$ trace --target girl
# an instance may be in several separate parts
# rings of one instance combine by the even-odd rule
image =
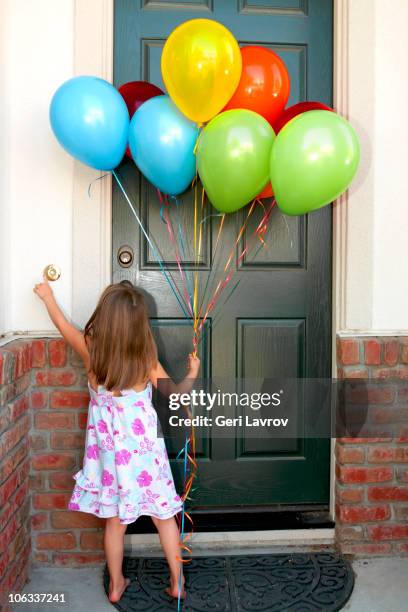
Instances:
[[[179,584],[184,598],[184,580],[181,569],[178,528],[174,517],[182,508],[182,502],[176,491],[163,438],[157,437],[157,415],[152,404],[151,385],[157,386],[158,379],[166,379],[168,392],[184,393],[190,391],[199,369],[199,359],[190,355],[187,377],[177,386],[173,383],[157,359],[157,351],[149,323],[146,305],[142,293],[127,281],[107,286],[83,333],[69,323],[58,306],[49,283],[45,280],[34,288],[35,293],[43,300],[52,321],[67,342],[83,359],[87,371],[90,397],[83,468],[73,476],[76,482],[68,509],[92,513],[105,519],[104,547],[110,576],[109,598],[111,602],[118,602],[130,581],[122,575],[125,527],[142,515],[150,515],[158,531],[160,541],[170,569],[170,586],[166,591],[171,597],[178,597]]]

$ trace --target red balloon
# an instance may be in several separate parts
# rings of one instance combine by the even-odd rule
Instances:
[[[152,98],[160,95],[164,95],[164,92],[158,87],[148,82],[142,81],[131,81],[120,86],[118,90],[122,96],[128,108],[130,119],[136,111],[143,103]],[[132,156],[129,147],[126,150],[126,154],[130,159]]]
[[[242,61],[242,73],[240,82],[237,89],[224,110],[235,109],[244,109],[251,110],[261,115],[272,125],[282,112],[288,100],[290,91],[290,78],[286,67],[282,59],[270,49],[259,46],[249,46],[241,49]]]
[[[257,199],[264,199],[273,197],[274,193],[273,191],[272,184],[269,182],[263,190],[263,191],[258,194]]]
[[[276,134],[292,119],[297,116],[303,113],[314,110],[324,110],[328,111],[335,112],[333,109],[319,102],[309,101],[311,102],[302,102],[289,107],[283,111],[277,119],[273,122],[272,126]]]

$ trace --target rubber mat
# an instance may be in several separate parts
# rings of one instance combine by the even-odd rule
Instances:
[[[324,552],[305,554],[267,554],[244,556],[227,556],[193,557],[192,561],[184,566],[187,596],[181,607],[184,612],[276,612],[289,611],[297,612],[334,611],[341,610],[351,595],[354,584],[354,575],[350,563],[338,554]],[[169,584],[167,563],[162,558],[141,558],[125,557],[124,562],[124,575],[131,579],[131,583],[119,602],[111,605],[124,612],[137,611],[161,612],[177,610],[177,600],[172,599],[163,591]],[[109,574],[105,566],[104,583],[106,593],[109,585]]]

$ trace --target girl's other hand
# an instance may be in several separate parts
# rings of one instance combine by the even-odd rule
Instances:
[[[188,377],[196,377],[198,373],[200,366],[200,359],[192,354],[189,354],[188,359]]]
[[[34,286],[33,291],[44,301],[48,298],[53,296],[53,292],[49,284],[47,279],[44,277],[44,281],[42,283],[38,283]]]

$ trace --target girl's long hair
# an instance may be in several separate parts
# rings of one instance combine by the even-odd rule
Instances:
[[[95,375],[97,383],[102,385],[108,390],[118,390],[131,388],[136,385],[147,382],[151,369],[157,365],[157,350],[150,326],[147,309],[143,294],[128,281],[109,285],[102,294],[95,310],[85,327],[84,333],[90,355],[90,371]]]

